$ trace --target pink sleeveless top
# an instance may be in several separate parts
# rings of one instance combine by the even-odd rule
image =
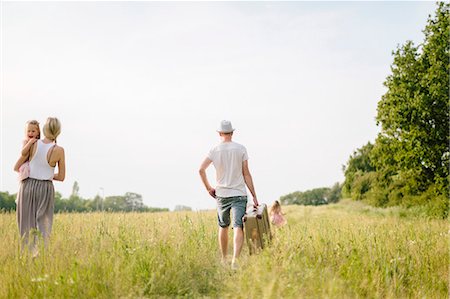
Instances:
[[[272,213],[271,221],[274,225],[279,226],[281,226],[285,224],[286,222],[286,220],[283,215],[275,213],[273,215]]]

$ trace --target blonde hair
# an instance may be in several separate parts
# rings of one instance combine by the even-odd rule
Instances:
[[[281,212],[281,206],[278,200],[275,200],[275,201],[270,208],[270,214]]]
[[[43,129],[44,134],[48,139],[53,140],[56,142],[56,140],[58,136],[61,132],[61,124],[59,120],[55,117],[48,117]]]
[[[40,139],[40,135],[41,133],[39,123],[37,120],[30,120],[26,122],[26,133],[28,129],[29,124],[30,125],[33,125],[37,127],[38,133],[37,139]]]

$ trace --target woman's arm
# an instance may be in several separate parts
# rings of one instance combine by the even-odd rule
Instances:
[[[17,161],[14,167],[14,171],[19,172],[19,168],[29,159],[31,158],[33,150],[34,151],[33,147],[37,139],[34,139],[34,138],[27,142],[25,139],[24,144],[24,146],[21,152],[21,155]]]
[[[14,171],[19,172],[19,170],[20,166],[26,162],[28,157],[26,156],[21,155],[19,159],[17,161],[14,167]]]
[[[53,179],[57,181],[64,181],[65,177],[66,170],[65,157],[64,149],[61,147],[58,148],[61,150],[58,150],[59,154],[59,158],[57,162],[58,168],[58,173],[55,174]]]
[[[28,156],[30,152],[30,150],[32,146],[37,140],[36,138],[31,138],[31,139],[27,141],[29,142],[25,141],[24,140],[24,145],[21,152],[22,157],[24,156]]]

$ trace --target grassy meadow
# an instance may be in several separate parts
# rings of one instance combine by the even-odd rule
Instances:
[[[115,213],[55,214],[51,245],[35,259],[20,253],[15,214],[0,213],[0,298],[132,298],[141,297],[164,298],[180,297],[245,298],[448,298],[449,268],[449,222],[444,220],[429,220],[411,216],[396,208],[379,209],[346,200],[338,204],[316,207],[293,206],[283,207],[289,224],[285,227],[275,230],[272,244],[258,255],[249,256],[247,246],[243,250],[239,269],[235,272],[220,263],[215,212]]]

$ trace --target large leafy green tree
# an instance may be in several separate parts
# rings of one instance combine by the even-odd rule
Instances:
[[[381,131],[375,143],[373,163],[384,176],[387,184],[391,183],[395,180],[400,181],[405,194],[417,195],[427,190],[431,185],[436,184],[439,191],[448,194],[449,130],[449,19],[449,4],[441,2],[438,6],[435,17],[429,18],[428,23],[424,31],[425,39],[423,43],[416,48],[410,40],[394,52],[394,61],[391,68],[392,74],[388,76],[384,84],[388,90],[378,105],[377,123],[381,126]]]
[[[415,46],[413,42],[408,41],[393,52],[393,62],[390,74],[383,84],[388,88],[378,105],[377,124],[381,126],[381,131],[376,139],[373,147],[366,146],[351,156],[345,171],[346,181],[343,189],[354,198],[363,195],[356,199],[365,199],[365,192],[372,197],[374,203],[378,205],[411,204],[422,204],[433,201],[440,203],[432,207],[434,211],[437,205],[445,217],[448,207],[449,161],[450,155],[449,144],[450,140],[449,135],[449,62],[450,4],[442,2],[437,4],[436,15],[429,17],[424,33],[425,38],[422,44]],[[370,162],[371,170],[366,161]]]

